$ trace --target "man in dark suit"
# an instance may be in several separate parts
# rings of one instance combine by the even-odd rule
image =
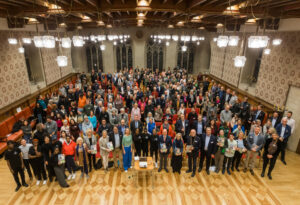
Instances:
[[[109,133],[112,131],[112,128],[110,124],[104,119],[102,119],[101,124],[98,128],[98,134],[101,138],[103,130],[106,130],[108,134]]]
[[[138,121],[138,116],[136,115],[135,114],[134,119],[132,122],[131,120],[130,127],[132,135],[136,132],[136,129],[139,129],[139,133],[142,133],[143,129],[143,126],[141,121],[139,119]]]
[[[170,136],[167,135],[167,129],[163,129],[162,134],[163,135],[159,136],[159,146],[160,162],[160,166],[158,170],[159,173],[162,169],[162,167],[163,165],[165,170],[168,174],[167,163],[167,157],[170,152],[170,149],[172,145],[172,141]],[[161,149],[163,148],[164,145],[166,150]]]
[[[188,158],[188,170],[185,172],[188,173],[192,172],[191,178],[192,177],[196,176],[195,175],[196,170],[197,158],[199,154],[199,152],[201,145],[201,141],[200,137],[196,135],[196,130],[192,129],[189,136],[187,136],[186,144],[192,146],[192,148],[191,152],[187,152]]]
[[[104,106],[103,106],[99,115],[99,121],[102,121],[104,119],[107,121],[105,122],[109,122],[109,115],[107,111],[106,111]]]
[[[276,129],[277,133],[278,134],[280,138],[278,139],[282,142],[281,149],[281,160],[286,166],[285,155],[285,148],[286,150],[288,140],[291,135],[291,128],[288,124],[287,126],[287,119],[288,118],[284,117],[281,123],[277,125]]]
[[[114,126],[113,128],[113,132],[109,134],[109,141],[112,142],[114,150],[113,151],[114,168],[118,168],[117,158],[117,154],[118,156],[120,167],[119,166],[120,170],[123,166],[123,162],[122,157],[123,154],[122,149],[122,144],[123,134],[120,132],[119,131],[117,126]]]
[[[257,109],[253,116],[252,117],[252,121],[255,121],[259,119],[261,122],[262,123],[263,123],[265,115],[265,114],[262,110],[262,105],[258,105],[257,108]]]
[[[227,102],[228,104],[232,96],[231,91],[232,90],[228,89],[226,90],[225,99],[225,104]]]
[[[197,121],[195,121],[191,129],[195,129],[197,136],[201,137],[204,133],[206,128],[205,122],[202,118],[202,114],[201,116],[199,113]]]
[[[210,172],[209,170],[211,158],[214,158],[215,154],[217,150],[217,139],[215,136],[211,135],[211,129],[212,128],[208,127],[206,129],[206,134],[203,134],[201,138],[201,149],[200,162],[198,172],[201,172],[203,165],[204,160],[206,157],[206,171],[209,176]]]
[[[279,123],[280,125],[281,120],[279,116],[278,112],[275,111],[273,114],[274,115],[270,118],[271,124],[272,122],[272,127],[276,128]]]
[[[175,129],[176,133],[181,133],[183,138],[184,142],[186,142],[186,136],[189,132],[189,121],[187,120],[185,120],[185,118],[184,114],[181,114],[179,121],[178,119],[175,125]]]

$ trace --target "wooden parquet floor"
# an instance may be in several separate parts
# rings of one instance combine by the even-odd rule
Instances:
[[[231,176],[212,173],[208,176],[205,171],[198,174],[192,179],[189,174],[184,173],[187,168],[183,167],[181,175],[155,171],[155,176],[154,189],[152,189],[152,184],[151,177],[144,174],[139,174],[138,186],[136,187],[134,172],[130,171],[128,173],[117,171],[110,171],[106,173],[102,170],[92,172],[89,179],[80,179],[78,171],[75,181],[69,181],[70,188],[64,189],[59,186],[57,182],[36,186],[34,180],[28,188],[21,188],[19,192],[14,192],[15,187],[15,183],[3,159],[0,160],[0,204],[17,204],[40,205],[45,204],[86,205],[90,204],[113,205],[139,204],[144,205],[152,204],[173,205],[183,205],[202,204],[215,205],[252,204],[258,205],[273,204],[299,204],[300,198],[300,177],[299,173],[300,163],[300,156],[294,153],[287,152],[287,158],[288,166],[285,166],[278,160],[274,172],[272,181],[260,177],[260,169],[256,169],[254,177],[250,173],[234,172]]]

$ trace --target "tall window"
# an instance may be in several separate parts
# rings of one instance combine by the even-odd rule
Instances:
[[[98,71],[98,69],[102,69],[103,71],[103,63],[102,52],[99,44],[91,43],[86,45],[86,54],[88,70],[90,73],[93,68],[96,71]]]
[[[159,71],[161,71],[163,70],[164,50],[164,44],[162,43],[154,42],[154,40],[153,39],[149,39],[147,43],[146,50],[147,68],[150,68],[156,70],[158,67]]]
[[[117,69],[118,73],[121,69],[128,68],[132,68],[133,66],[132,53],[132,49],[131,42],[132,41],[128,40],[124,43],[120,43],[115,47],[116,53]]]
[[[188,73],[192,73],[193,71],[194,55],[195,47],[193,43],[187,43],[179,42],[177,46],[177,66],[178,68],[182,68],[187,69]],[[187,50],[186,51],[182,51],[182,47],[183,45],[187,46]]]

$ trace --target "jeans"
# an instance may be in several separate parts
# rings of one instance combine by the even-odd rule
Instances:
[[[124,147],[125,153],[124,155],[123,153],[123,164],[125,172],[127,170],[128,170],[129,167],[130,169],[132,157],[131,146],[127,146],[129,147]]]
[[[164,169],[167,169],[167,160],[168,154],[166,153],[161,153],[160,151],[160,168],[161,170],[163,165]]]

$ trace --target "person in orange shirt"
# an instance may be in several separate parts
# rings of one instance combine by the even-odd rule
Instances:
[[[159,135],[161,135],[164,128],[165,129],[166,129],[168,133],[169,137],[170,135],[172,139],[173,138],[175,137],[175,134],[173,130],[171,125],[169,123],[167,119],[165,119],[163,124],[161,125]]]
[[[80,112],[80,114],[83,110],[83,108],[86,104],[86,96],[81,93],[78,100],[78,112]]]
[[[71,140],[71,136],[67,135],[66,140],[63,144],[62,147],[62,152],[65,156],[66,166],[70,174],[68,177],[68,180],[73,179],[75,179],[76,175],[76,167],[74,159],[76,144],[75,142]]]

